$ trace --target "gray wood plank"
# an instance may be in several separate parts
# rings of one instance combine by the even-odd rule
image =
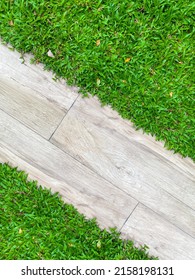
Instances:
[[[159,141],[155,141],[155,138],[150,135],[144,134],[142,130],[135,130],[134,126],[129,120],[125,120],[120,117],[117,112],[113,110],[108,106],[102,107],[96,97],[88,99],[79,97],[77,101],[74,106],[74,108],[79,114],[82,113],[85,115],[85,122],[89,121],[101,129],[107,129],[111,133],[115,134],[119,134],[127,138],[127,140],[138,144],[146,149],[150,149],[156,156],[159,155],[159,158],[168,160],[168,162],[173,163],[175,168],[177,168],[180,172],[184,172],[186,176],[190,176],[193,180],[195,176],[195,165],[193,161],[189,158],[184,158],[179,154],[175,154],[171,151],[164,148],[163,142]]]
[[[99,224],[106,227],[121,227],[129,215],[133,210],[137,204],[137,201],[105,180],[95,173],[41,137],[2,111],[0,110],[0,145],[5,148],[17,157],[13,162],[14,164],[20,163],[19,159],[25,162],[48,176],[52,178],[51,183],[58,181],[59,185],[60,193],[72,201],[74,201],[74,205],[92,217],[97,217]],[[10,161],[12,162],[12,157],[9,157]],[[2,155],[2,150],[0,154]]]
[[[69,203],[74,204],[75,202],[75,197],[81,196],[81,201],[82,199],[82,194],[64,182],[53,177],[45,174],[44,172],[33,166],[29,163],[23,159],[21,158],[9,149],[5,147],[1,142],[0,145],[0,162],[3,163],[7,163],[13,167],[18,167],[18,170],[22,170],[26,172],[28,175],[28,180],[29,180],[37,181],[38,184],[45,188],[51,189],[52,193],[59,193],[65,203]],[[89,212],[89,216],[90,218],[90,214]]]
[[[161,259],[170,260],[195,260],[195,239],[190,236],[167,221],[160,216],[155,213],[151,210],[143,205],[139,204],[138,205],[135,210],[128,220],[125,225],[122,229],[122,237],[126,239],[131,239],[135,240],[135,245],[142,245],[146,244],[150,249],[149,251],[152,255],[157,256]]]
[[[125,127],[124,130],[128,131],[128,123],[122,121],[115,113],[107,108],[100,108],[99,102],[94,99],[78,99],[61,124],[51,139],[53,143],[108,180],[115,185],[155,211],[179,227],[193,236],[195,236],[195,186],[194,165],[190,162],[188,166],[188,159],[181,160],[176,156],[175,162],[173,156],[170,162],[167,154],[172,152],[161,153],[153,150],[153,146],[148,145],[152,141],[144,134],[142,134],[130,128],[128,133],[123,133],[119,127]],[[148,144],[144,145],[145,141]]]
[[[56,105],[46,99],[39,96],[34,95],[33,89],[26,88],[15,81],[6,77],[6,76],[0,74],[0,108],[29,127],[45,138],[49,139],[52,134],[55,130],[65,115],[65,112]]]
[[[9,78],[13,79],[17,82],[25,87],[25,88],[33,90],[35,95],[42,96],[55,103],[62,109],[66,111],[70,109],[75,100],[78,96],[78,90],[74,87],[70,87],[66,85],[65,81],[60,80],[56,82],[53,80],[53,76],[52,72],[48,71],[44,71],[44,66],[41,64],[31,64],[30,62],[33,56],[29,54],[25,54],[24,57],[25,61],[21,58],[21,54],[16,51],[10,50],[7,46],[3,45],[0,40],[0,74],[5,75]]]

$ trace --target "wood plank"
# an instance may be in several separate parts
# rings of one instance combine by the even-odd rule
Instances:
[[[74,205],[84,213],[88,213],[88,216],[93,217],[97,217],[99,224],[106,227],[121,227],[129,215],[133,210],[137,204],[137,201],[105,180],[95,173],[44,139],[2,111],[0,109],[0,144],[17,157],[13,161],[12,157],[8,157],[8,160],[15,164],[20,164],[20,159],[51,178],[51,184],[59,181],[60,194],[65,195],[69,200],[74,201]]]
[[[122,229],[122,237],[126,239],[132,239],[136,241],[135,245],[143,245],[145,244],[150,247],[149,251],[152,255],[157,256],[161,259],[170,260],[189,260],[187,259],[195,260],[195,239],[176,227],[172,224],[165,220],[161,217],[148,208],[139,203],[135,210],[128,220],[125,225]]]
[[[115,135],[115,134],[119,134],[127,138],[128,141],[137,142],[140,146],[144,146],[145,149],[149,148],[154,154],[159,155],[162,160],[165,159],[174,164],[175,168],[184,173],[193,179],[194,179],[195,175],[195,165],[193,161],[189,158],[184,158],[179,154],[175,154],[171,151],[164,148],[163,142],[159,141],[155,141],[155,138],[150,135],[144,134],[142,130],[135,130],[134,125],[128,120],[122,119],[117,112],[111,109],[110,106],[106,106],[102,107],[96,97],[90,98],[90,99],[79,97],[79,98],[73,108],[78,111],[77,112],[85,114],[85,122],[90,120],[94,125],[99,126],[99,129],[106,129]]]
[[[36,132],[41,135],[47,139],[49,139],[52,134],[55,130],[65,115],[66,113],[56,105],[46,99],[39,96],[34,95],[34,91],[19,84],[19,83],[0,74],[0,108],[32,129]]]
[[[78,89],[74,87],[69,87],[63,80],[54,81],[52,72],[44,70],[44,66],[41,64],[31,64],[30,62],[33,56],[29,54],[25,54],[24,57],[25,61],[21,58],[21,54],[16,51],[10,50],[7,46],[3,45],[0,40],[0,74],[5,75],[9,78],[13,79],[17,82],[25,87],[25,88],[33,90],[34,94],[38,96],[42,96],[55,103],[63,110],[66,111],[70,109],[75,100],[78,96]]]
[[[42,187],[47,188],[53,193],[59,193],[65,203],[69,203],[73,204],[75,201],[75,196],[78,197],[79,193],[73,188],[64,182],[56,179],[46,174],[33,166],[26,161],[22,159],[18,156],[14,154],[14,150],[13,152],[5,147],[4,145],[0,144],[0,162],[3,163],[7,163],[11,166],[14,167],[18,167],[18,170],[21,170],[25,171],[28,175],[28,180],[32,180],[38,182],[36,183],[42,186]],[[80,194],[81,196],[82,198],[82,194]]]
[[[107,108],[100,108],[99,103],[94,99],[78,99],[61,124],[51,139],[53,143],[105,178],[115,185],[155,211],[172,222],[177,226],[195,237],[195,179],[192,168],[193,165],[189,164],[189,172],[187,172],[188,161],[176,160],[169,161],[169,157],[155,151],[148,145],[144,145],[144,137],[147,141],[147,135],[138,134],[141,140],[136,136],[138,131],[132,130],[129,134],[129,139],[127,134],[123,135],[122,130],[116,128],[129,125],[127,123],[123,123],[121,119],[117,119],[115,113]]]

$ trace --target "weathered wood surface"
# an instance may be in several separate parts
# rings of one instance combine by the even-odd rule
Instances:
[[[145,243],[150,246],[150,252],[164,259],[194,259],[195,233],[195,166],[191,159],[185,158],[166,150],[161,142],[156,142],[154,138],[134,129],[130,122],[122,119],[112,110],[107,106],[102,108],[96,98],[84,99],[78,96],[77,90],[66,86],[65,81],[53,82],[51,73],[43,70],[43,65],[31,65],[29,62],[31,55],[25,55],[25,63],[21,64],[20,54],[10,51],[7,47],[0,45],[0,162],[8,162],[12,165],[27,171],[31,179],[36,179],[42,186],[51,187],[53,192],[59,191],[65,202],[70,202],[75,205],[77,209],[89,218],[96,217],[102,227],[118,226],[124,237],[132,238],[138,243],[143,245]]]
[[[190,172],[186,174],[182,164],[179,164],[179,159],[176,163],[169,161],[169,158],[154,151],[149,146],[145,146],[143,139],[141,144],[131,133],[129,138],[124,135],[113,128],[109,115],[100,116],[101,109],[98,102],[94,99],[85,99],[79,98],[74,106],[64,119],[51,139],[53,143],[65,151],[108,180],[120,189],[129,194],[183,230],[195,237],[195,183],[193,175],[193,171],[190,164]],[[140,135],[140,137],[147,139],[147,135]]]
[[[50,138],[52,134],[60,123],[65,115],[65,112],[56,105],[50,101],[40,96],[36,96],[32,90],[21,85],[17,82],[5,76],[0,74],[0,108],[32,129],[39,134],[48,139]]]
[[[74,197],[74,205],[88,216],[93,217],[99,217],[98,221],[103,226],[109,227],[122,226],[129,215],[133,210],[137,204],[137,201],[129,195],[117,188],[70,156],[65,153],[43,138],[0,110],[0,145],[10,151],[19,158],[49,176],[60,182],[62,186],[62,192],[65,196],[67,185],[69,194],[72,191],[71,197]],[[66,198],[70,199],[68,193]],[[8,161],[12,164],[12,159]],[[63,184],[64,182],[65,189],[63,189]]]
[[[128,238],[132,238],[137,241],[136,245],[147,244],[150,248],[150,252],[155,256],[159,256],[160,259],[171,260],[179,260],[183,259],[186,260],[190,259],[195,260],[195,239],[185,233],[181,230],[176,227],[148,208],[139,203],[135,210],[125,225],[122,230],[122,237],[126,239]]]
[[[54,75],[48,71],[43,71],[43,64],[31,64],[32,55],[28,54],[23,55],[23,58],[18,52],[8,49],[8,47],[1,44],[0,41],[0,73],[8,78],[10,78],[27,89],[31,89],[35,95],[39,98],[41,96],[58,105],[58,107],[65,111],[69,110],[72,105],[78,96],[78,92],[76,88],[69,88],[64,81],[60,81],[56,82],[53,79]]]

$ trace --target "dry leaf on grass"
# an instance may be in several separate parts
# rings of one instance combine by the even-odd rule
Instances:
[[[9,21],[9,25],[12,26],[14,25],[14,23],[11,19],[11,21]]]
[[[97,40],[96,42],[96,46],[99,46],[100,44],[100,40]]]
[[[101,81],[99,80],[101,79],[97,79],[96,82],[99,87]]]
[[[125,61],[125,63],[127,63],[132,59],[130,58],[126,58]]]
[[[47,53],[48,56],[54,58],[54,56],[52,52],[51,51],[50,49]]]

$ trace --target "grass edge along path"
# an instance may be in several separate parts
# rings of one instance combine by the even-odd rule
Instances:
[[[35,260],[39,259],[52,260],[94,260],[119,260],[130,259],[139,260],[158,259],[148,255],[146,246],[138,248],[134,246],[133,242],[129,240],[122,240],[116,229],[112,229],[108,230],[99,228],[95,219],[87,219],[75,209],[72,205],[64,203],[58,193],[52,194],[50,190],[37,185],[37,182],[27,180],[28,175],[24,172],[12,167],[5,163],[0,163],[0,260],[6,259],[9,260]]]
[[[61,77],[65,79],[69,85],[77,85],[85,95],[90,94],[98,96],[102,104],[110,104],[112,108],[118,111],[123,118],[130,119],[138,129],[142,128],[145,132],[155,136],[157,140],[162,140],[167,148],[179,153],[183,156],[188,156],[195,160],[195,151],[194,147],[195,137],[195,117],[194,79],[195,75],[194,54],[194,25],[193,12],[195,8],[195,3],[190,0],[175,0],[171,1],[165,0],[141,0],[133,1],[125,0],[121,3],[117,0],[101,0],[97,1],[89,0],[73,0],[49,1],[45,0],[13,1],[0,0],[0,37],[21,52],[31,52],[34,56],[34,62],[42,62],[48,70],[55,72],[56,78]]]

